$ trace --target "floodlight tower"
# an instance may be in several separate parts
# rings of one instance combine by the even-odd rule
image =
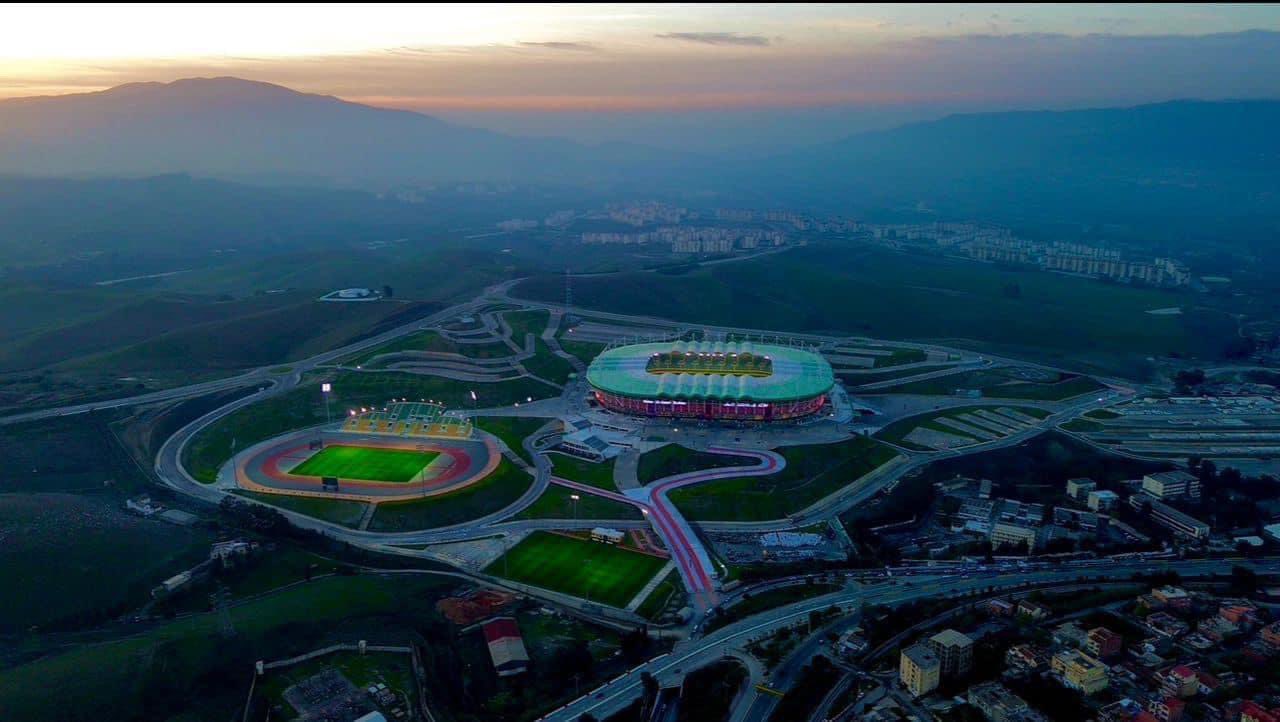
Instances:
[[[332,387],[330,382],[323,382],[321,385],[322,394],[325,402],[327,423],[331,424],[332,422],[330,404],[330,396]]]

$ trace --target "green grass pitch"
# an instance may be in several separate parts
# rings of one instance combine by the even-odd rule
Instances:
[[[532,534],[486,568],[487,573],[535,586],[618,607],[625,607],[666,563],[666,559],[599,542],[539,531]]]
[[[388,482],[408,482],[414,480],[422,469],[438,456],[438,452],[337,445],[325,447],[289,472],[294,475]]]

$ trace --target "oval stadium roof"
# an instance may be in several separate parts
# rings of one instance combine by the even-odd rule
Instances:
[[[675,398],[764,402],[779,402],[813,398],[830,390],[835,382],[831,365],[819,354],[799,348],[751,342],[668,342],[622,346],[604,351],[590,365],[587,372],[588,383],[601,391],[634,398],[671,399]],[[771,364],[768,375],[734,374],[726,367],[724,371],[703,368],[682,372],[651,372],[649,368],[651,358],[674,353],[732,358],[744,354],[767,357]]]

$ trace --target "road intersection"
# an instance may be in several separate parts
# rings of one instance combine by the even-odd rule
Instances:
[[[534,483],[506,509],[464,523],[416,531],[376,532],[347,527],[281,509],[292,524],[362,548],[453,563],[450,557],[434,554],[429,546],[497,536],[512,540],[538,529],[587,529],[601,522],[573,519],[513,519],[554,484],[640,507],[644,520],[609,523],[624,528],[652,526],[668,547],[696,608],[691,638],[678,644],[672,653],[649,662],[546,717],[550,720],[574,720],[586,712],[601,718],[627,705],[639,692],[639,671],[651,672],[663,683],[725,656],[788,625],[807,620],[809,612],[835,606],[849,613],[867,603],[894,604],[929,595],[958,593],[985,586],[1043,583],[1079,576],[1081,568],[1008,574],[971,579],[955,575],[920,578],[920,583],[866,588],[855,583],[845,590],[763,613],[699,637],[697,622],[723,600],[713,560],[695,530],[668,499],[670,490],[718,479],[778,473],[786,461],[771,449],[710,444],[706,451],[752,458],[756,464],[678,474],[617,493],[554,477],[544,450],[558,439],[550,432],[522,441],[533,466]],[[228,497],[229,489],[198,482],[182,464],[183,450],[204,429],[242,408],[298,388],[309,373],[403,337],[466,315],[480,314],[486,328],[509,328],[503,317],[481,312],[497,303],[550,311],[551,317],[541,337],[552,351],[581,371],[583,362],[562,350],[554,337],[566,309],[560,305],[514,299],[507,295],[515,280],[492,286],[474,298],[369,338],[293,363],[287,368],[263,367],[229,378],[109,401],[33,411],[0,419],[0,426],[103,409],[167,402],[256,385],[258,390],[211,411],[185,425],[165,441],[155,458],[154,471],[159,481],[186,497],[214,505]],[[904,477],[936,461],[1017,445],[1086,411],[1115,404],[1134,393],[1123,381],[1110,379],[1109,389],[1051,405],[1049,417],[1000,439],[947,450],[926,452],[898,447],[899,457],[786,518],[763,522],[702,522],[698,526],[725,531],[758,532],[794,529],[829,520],[882,492]],[[558,408],[581,408],[582,385],[570,381],[561,400],[539,402],[524,409],[472,410],[470,416],[490,413],[543,415]],[[664,319],[589,311],[592,318],[680,331],[690,326]],[[1057,371],[1049,367],[965,352],[946,373],[1003,362]],[[795,337],[827,348],[864,339],[802,334]],[[1150,561],[1108,565],[1104,572],[1112,576],[1150,570]],[[1213,562],[1160,563],[1187,574],[1212,569]],[[640,621],[626,610],[600,610],[602,616],[620,623]],[[715,333],[760,334],[752,329],[697,326]],[[763,719],[753,702],[737,714],[746,719]],[[574,602],[544,590],[528,591],[569,606]],[[901,347],[937,350],[936,346],[895,341]],[[1257,563],[1269,571],[1280,571],[1280,562]],[[499,582],[471,569],[468,573],[489,583]],[[929,378],[945,372],[928,370],[919,378]]]

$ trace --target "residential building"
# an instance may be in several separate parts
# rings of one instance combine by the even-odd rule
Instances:
[[[1005,545],[1011,545],[1017,547],[1024,547],[1029,552],[1034,550],[1038,530],[1032,527],[1002,522],[995,522],[991,527],[989,539],[993,547],[998,548]]]
[[[1280,649],[1280,620],[1264,626],[1259,635],[1262,642],[1274,649]]]
[[[1079,501],[1084,501],[1090,493],[1097,488],[1097,483],[1091,479],[1085,478],[1077,478],[1066,481],[1066,494],[1073,499]]]
[[[1198,693],[1200,685],[1198,677],[1195,671],[1185,665],[1177,665],[1157,676],[1157,680],[1160,686],[1161,692],[1165,695],[1182,699],[1193,697]]]
[[[1200,479],[1194,475],[1184,471],[1170,471],[1150,474],[1143,477],[1142,484],[1142,491],[1162,501],[1181,499],[1187,499],[1193,501],[1198,501],[1200,497]]]
[[[1055,628],[1052,634],[1052,640],[1056,646],[1067,646],[1075,648],[1083,648],[1087,638],[1087,633],[1075,621],[1068,621]]]
[[[1210,526],[1162,502],[1156,498],[1144,492],[1138,492],[1129,497],[1129,505],[1136,510],[1141,511],[1145,507],[1149,507],[1151,519],[1179,535],[1196,540],[1206,539],[1210,534]]]
[[[1166,585],[1153,589],[1150,596],[1162,607],[1167,607],[1179,610],[1185,610],[1191,607],[1192,599],[1191,595],[1183,588],[1170,585]]]
[[[1119,504],[1119,496],[1115,492],[1107,490],[1095,490],[1088,493],[1086,504],[1088,508],[1096,512],[1105,512],[1113,509]]]
[[[1104,627],[1095,627],[1088,632],[1084,645],[1084,649],[1096,658],[1103,659],[1111,657],[1120,652],[1122,641],[1121,636]]]
[[[1187,633],[1190,628],[1187,623],[1165,612],[1158,612],[1147,616],[1143,623],[1146,627],[1158,635],[1167,639],[1174,639]]]
[[[988,682],[971,687],[967,693],[967,702],[978,710],[991,722],[1041,722],[1047,718],[1028,706],[1025,701],[997,682]]]
[[[1071,649],[1061,651],[1054,655],[1051,661],[1051,671],[1060,677],[1065,685],[1081,692],[1087,696],[1108,688],[1107,665],[1081,651]]]
[[[931,648],[923,644],[916,644],[901,651],[899,676],[902,683],[913,696],[920,697],[937,688],[941,674],[941,661]]]
[[[1033,601],[1024,599],[1020,601],[1017,607],[1017,612],[1018,616],[1024,616],[1034,620],[1038,620],[1046,618],[1050,616],[1052,612],[1051,608]]]
[[[998,617],[1011,617],[1015,615],[1016,606],[1013,602],[1000,598],[994,598],[987,601],[986,608],[988,614]]]
[[[1245,700],[1240,707],[1240,722],[1280,722],[1280,709],[1275,709],[1269,710],[1261,705],[1251,700]]]
[[[1005,654],[1006,666],[1015,671],[1032,673],[1038,672],[1048,666],[1049,657],[1045,650],[1028,643],[1022,643],[1010,647]]]
[[[957,678],[968,674],[972,666],[973,656],[973,641],[967,636],[953,629],[947,629],[930,637],[926,643],[940,660],[940,670],[943,678]]]
[[[1179,722],[1182,718],[1185,706],[1185,702],[1175,697],[1162,697],[1153,699],[1148,702],[1147,709],[1159,722]]]
[[[1053,523],[1065,527],[1072,527],[1087,532],[1096,532],[1102,523],[1098,514],[1065,507],[1053,507]]]

